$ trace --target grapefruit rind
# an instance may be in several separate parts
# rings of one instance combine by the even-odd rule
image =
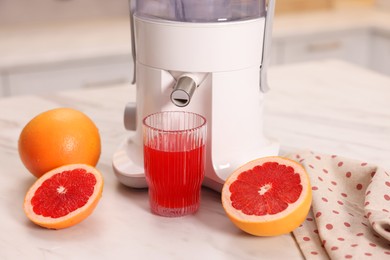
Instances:
[[[102,195],[103,188],[104,182],[102,175],[97,169],[89,165],[83,164],[72,164],[68,165],[62,166],[48,172],[41,177],[31,186],[26,195],[24,201],[24,210],[27,217],[34,223],[40,226],[50,229],[61,229],[69,227],[75,225],[79,223],[88,217],[93,212],[97,205]],[[31,201],[34,196],[37,189],[41,186],[43,182],[50,178],[54,175],[64,171],[76,169],[79,168],[84,169],[88,172],[93,174],[96,178],[96,182],[93,193],[89,198],[85,205],[70,213],[65,216],[57,218],[45,217],[41,215],[37,215],[34,211],[32,206]]]
[[[277,156],[271,156],[257,159],[247,163],[239,168],[230,175],[226,181],[221,192],[223,208],[231,221],[240,229],[250,234],[257,236],[275,236],[289,233],[299,226],[305,219],[310,209],[312,200],[312,195],[310,182],[306,171],[302,165],[292,160]],[[258,165],[261,165],[267,162],[275,162],[293,167],[295,172],[300,175],[301,183],[303,189],[299,198],[296,202],[289,204],[288,208],[283,211],[273,215],[256,216],[244,214],[242,211],[236,209],[232,206],[230,198],[231,194],[229,187],[237,178],[242,172],[249,170]]]

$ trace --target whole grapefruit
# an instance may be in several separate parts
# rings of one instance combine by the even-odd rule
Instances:
[[[100,156],[101,150],[101,144],[100,135],[98,129],[92,120],[86,115],[80,111],[69,108],[56,108],[39,114],[26,124],[20,134],[18,144],[18,149],[21,160],[27,169],[34,175],[38,177],[51,170],[58,167],[69,164],[81,163],[96,166]]]

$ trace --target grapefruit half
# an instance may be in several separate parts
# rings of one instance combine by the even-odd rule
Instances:
[[[82,221],[92,213],[101,197],[104,182],[101,174],[98,170],[91,166],[83,164],[70,164],[54,169],[43,175],[33,184],[26,194],[24,202],[24,210],[28,218],[37,225],[51,229],[60,229],[72,226]]]
[[[308,176],[303,166],[292,160],[277,156],[256,159],[242,166],[231,174],[224,184],[221,195],[223,207],[230,220],[240,229],[250,234],[258,236],[274,236],[289,233],[299,226],[305,219],[310,208],[312,199],[311,188]]]

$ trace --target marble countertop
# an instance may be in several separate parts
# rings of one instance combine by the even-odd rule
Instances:
[[[0,175],[2,179],[0,183],[0,259],[122,259],[126,258],[147,259],[302,259],[301,255],[292,236],[286,235],[275,237],[256,237],[247,235],[236,228],[225,215],[218,192],[203,188],[201,207],[197,214],[180,218],[162,218],[149,213],[147,189],[132,189],[121,185],[115,176],[111,166],[111,157],[128,134],[124,129],[122,120],[125,103],[135,100],[135,87],[128,84],[108,88],[70,91],[41,96],[19,96],[0,99]],[[390,167],[390,78],[343,62],[335,61],[322,61],[274,67],[269,69],[270,92],[266,95],[265,114],[265,131],[269,137],[279,140],[283,153],[304,149],[309,149],[319,152],[342,155]],[[93,214],[83,222],[71,228],[56,231],[44,229],[34,225],[25,217],[22,206],[25,193],[35,179],[23,166],[18,156],[17,142],[20,131],[31,118],[41,112],[59,106],[73,107],[84,112],[94,120],[100,131],[102,139],[102,153],[98,166],[106,179],[102,199]]]
[[[47,65],[93,59],[104,59],[108,57],[124,57],[127,61],[130,57],[131,47],[129,17],[97,19],[48,24],[38,24],[11,26],[0,26],[0,72],[10,72],[26,69],[36,69],[36,65]],[[343,8],[324,11],[289,14],[275,16],[273,30],[273,37],[275,41],[295,37],[300,37],[305,34],[320,33],[357,29],[372,29],[390,36],[390,12],[382,11],[375,8]]]

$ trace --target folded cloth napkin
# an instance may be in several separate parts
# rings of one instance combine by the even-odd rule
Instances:
[[[334,155],[327,155],[310,152],[302,152],[289,155],[290,158],[301,163],[307,171],[311,180],[313,199],[311,209],[304,223],[293,232],[295,238],[306,259],[390,259],[390,171],[368,163],[349,159]]]

